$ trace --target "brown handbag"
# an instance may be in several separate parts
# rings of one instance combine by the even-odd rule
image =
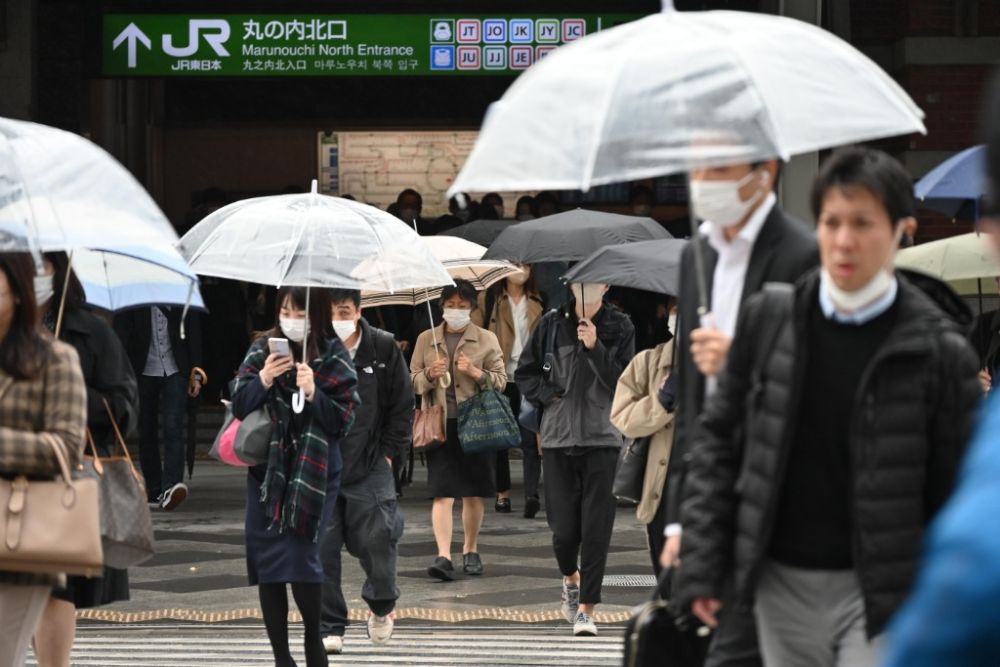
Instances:
[[[37,574],[69,574],[93,577],[102,575],[104,562],[101,537],[98,482],[89,476],[74,480],[71,474],[61,442],[50,433],[40,433],[41,437],[52,447],[59,463],[61,474],[54,480],[30,480],[21,474],[12,480],[0,479],[0,571],[23,572]]]
[[[446,435],[443,431],[444,426],[444,406],[430,404],[433,391],[422,396],[421,407],[415,410],[413,426],[413,449],[418,452],[427,452],[444,444],[446,440]]]

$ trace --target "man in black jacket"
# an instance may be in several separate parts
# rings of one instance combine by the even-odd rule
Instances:
[[[358,390],[361,401],[353,426],[341,444],[343,463],[341,487],[333,517],[320,545],[324,572],[321,631],[327,653],[340,654],[348,621],[348,609],[342,587],[341,551],[344,546],[358,559],[367,576],[361,595],[369,607],[368,634],[373,643],[384,644],[391,638],[394,622],[393,611],[400,592],[396,582],[397,545],[403,531],[403,518],[399,512],[392,466],[393,457],[406,458],[411,444],[414,396],[408,367],[391,333],[373,327],[361,317],[361,293],[353,290],[331,290],[332,326],[351,354],[358,376]]]
[[[614,523],[616,507],[612,491],[618,453],[623,443],[621,434],[610,424],[611,404],[619,377],[635,353],[635,329],[627,315],[602,300],[609,287],[599,284],[573,284],[573,301],[546,314],[524,347],[514,378],[524,398],[542,411],[540,429],[545,475],[545,506],[558,566],[563,576],[562,611],[577,636],[593,636],[598,633],[592,617],[594,606],[601,602],[601,589]]]
[[[181,337],[181,320],[183,309],[176,307],[154,307],[125,311],[114,318],[115,331],[121,339],[138,380],[140,409],[139,424],[140,446],[140,462],[149,501],[171,512],[187,498],[188,488],[183,482],[185,456],[184,439],[184,416],[187,398],[197,398],[208,378],[202,367],[202,350],[200,314],[189,313],[184,323],[185,337]],[[159,441],[159,423],[162,416],[163,431],[163,456],[161,468]]]
[[[883,152],[854,147],[834,154],[822,168],[812,191],[823,267],[791,287],[767,289],[747,302],[718,392],[709,400],[693,452],[682,515],[684,533],[678,594],[706,624],[715,625],[724,583],[734,576],[736,605],[753,605],[765,665],[875,666],[879,663],[882,629],[909,592],[927,523],[948,497],[980,397],[976,359],[960,327],[930,297],[891,268],[903,227],[914,214],[911,179],[902,167]],[[739,432],[746,434],[742,450],[731,445]]]
[[[715,389],[715,377],[723,368],[741,304],[768,282],[793,282],[819,262],[814,233],[803,223],[782,213],[774,193],[780,167],[776,161],[700,170],[691,174],[691,198],[696,216],[706,221],[697,240],[705,257],[708,305],[712,313],[701,322],[693,244],[689,244],[682,255],[679,325],[676,362],[677,406],[676,428],[661,511],[666,521],[667,542],[661,562],[665,567],[676,563],[681,540],[680,508],[684,490],[685,470],[697,437],[698,423],[707,396]],[[760,662],[752,614],[744,610],[730,606],[713,642],[707,664],[711,667],[756,667]],[[734,446],[739,446],[739,434],[734,436]]]

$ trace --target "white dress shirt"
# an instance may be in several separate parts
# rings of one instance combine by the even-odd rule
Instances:
[[[710,308],[714,323],[714,327],[730,338],[734,337],[741,304],[746,276],[755,242],[768,216],[776,203],[776,197],[772,191],[749,218],[748,222],[731,241],[724,236],[724,228],[709,221],[704,222],[700,228],[701,233],[706,236],[710,245],[718,253],[718,260],[714,269]],[[706,384],[706,397],[714,393],[716,386],[716,378],[708,377]]]
[[[522,294],[520,301],[516,302],[512,297],[508,297],[511,308],[515,336],[506,369],[508,378],[512,378],[525,344],[530,336],[527,308],[528,304],[528,298],[526,294]]]

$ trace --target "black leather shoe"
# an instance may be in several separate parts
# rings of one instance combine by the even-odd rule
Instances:
[[[524,517],[530,519],[535,518],[541,507],[539,498],[534,496],[528,498],[525,503],[524,513]]]
[[[464,571],[467,575],[478,576],[483,574],[483,565],[479,553],[468,553],[463,556],[464,566]]]
[[[444,581],[454,581],[454,569],[451,560],[444,557],[438,556],[432,565],[428,569],[429,576]]]
[[[511,500],[508,498],[504,498],[498,497],[495,504],[495,508],[496,512],[501,513],[511,513],[512,509]]]

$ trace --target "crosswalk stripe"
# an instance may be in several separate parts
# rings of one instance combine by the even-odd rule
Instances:
[[[399,628],[388,645],[375,646],[366,638],[364,628],[350,627],[346,635],[344,654],[331,657],[331,666],[361,665],[375,667],[406,665],[472,667],[526,665],[549,666],[610,667],[620,665],[622,656],[622,634],[620,628],[603,628],[599,637],[572,637],[569,624],[556,627],[525,628],[432,626]],[[239,664],[254,666],[273,665],[273,656],[263,628],[247,625],[176,625],[110,626],[101,624],[79,628],[71,664],[87,667],[116,667],[120,665],[170,665],[174,667],[220,667]],[[304,664],[301,631],[292,626],[290,645],[299,664]],[[36,665],[32,657],[28,665]]]

